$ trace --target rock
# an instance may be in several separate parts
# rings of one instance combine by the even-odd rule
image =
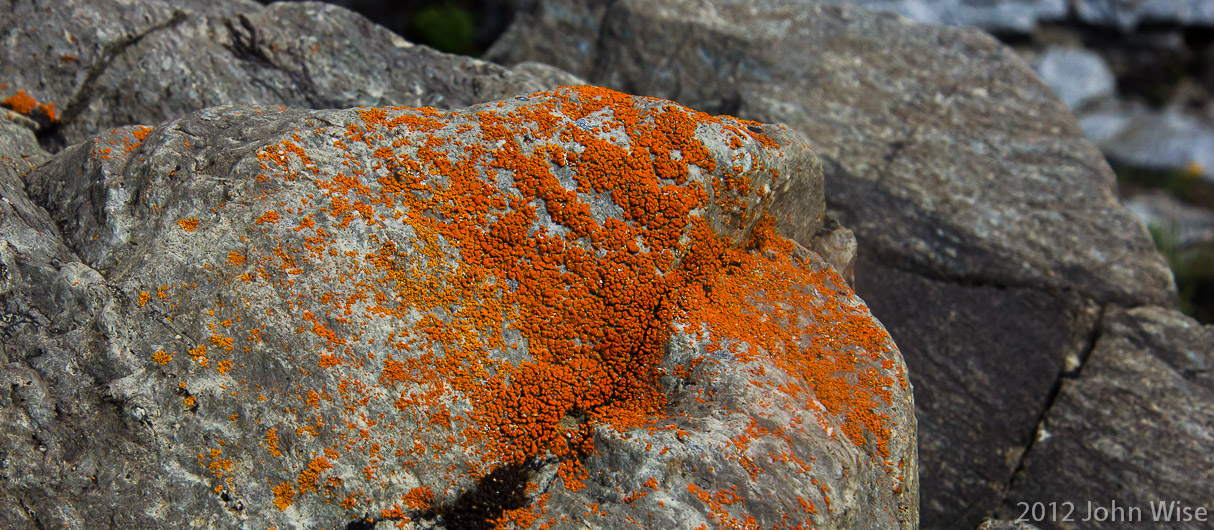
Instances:
[[[970,284],[931,278],[861,258],[856,274],[858,292],[869,293],[871,311],[880,316],[906,357],[915,386],[921,460],[936,466],[931,472],[921,466],[923,526],[969,528],[994,511],[1031,439],[1042,411],[1047,408],[1057,375],[1075,367],[1088,347],[1098,314],[1098,306],[1077,296],[1025,288]],[[978,506],[962,505],[958,499],[966,499]]]
[[[789,1],[782,6],[763,7],[738,0],[677,8],[663,3],[616,2],[604,16],[599,52],[581,63],[596,65],[594,71],[578,72],[598,83],[688,102],[708,110],[777,118],[809,133],[837,186],[828,192],[828,200],[842,203],[837,209],[866,208],[882,215],[855,215],[856,222],[841,218],[862,239],[873,237],[873,252],[949,276],[983,278],[1007,284],[1078,285],[1099,298],[1163,302],[1171,296],[1166,266],[1152,252],[1149,240],[1117,202],[1111,188],[1113,176],[1065,113],[1060,113],[1051,93],[1011,51],[975,30],[923,26],[850,8]],[[547,19],[525,16],[491,54],[507,64],[524,58],[542,61],[578,51],[549,48]],[[900,57],[915,63],[870,57],[858,42],[849,48],[827,45],[834,35],[866,36],[872,46],[896,44],[906,50]],[[1124,226],[1128,232],[1100,245],[1100,255],[1063,242],[1105,238],[1108,225]],[[762,46],[811,46],[777,64],[761,60]],[[1012,209],[1013,205],[1034,204],[1042,195],[1056,202],[1053,208]],[[677,58],[659,61],[659,51],[677,50]],[[777,39],[762,31],[791,26]],[[1036,155],[1018,167],[1005,161]],[[1053,167],[1039,175],[1046,156]],[[1061,209],[1085,215],[1058,216]],[[980,59],[961,54],[983,52]],[[948,226],[940,226],[939,219],[952,219]]]
[[[136,418],[108,399],[90,372],[97,372],[98,358],[106,355],[93,323],[112,321],[114,306],[100,302],[109,298],[109,291],[97,272],[79,262],[47,212],[25,195],[23,177],[50,158],[38,145],[31,130],[0,121],[0,375],[0,426],[0,526],[17,530],[44,528],[46,523],[58,528],[151,527],[139,524],[150,493],[159,491],[176,508],[203,518],[213,510],[200,497],[175,494],[185,488],[197,488],[179,470],[162,468],[144,442],[148,434]],[[117,492],[126,502],[114,503]]]
[[[1046,416],[1022,472],[1011,490],[1003,515],[1015,518],[1018,502],[1071,502],[1076,522],[1100,515],[1087,502],[1109,509],[1115,501],[1120,507],[1139,507],[1140,519],[1081,522],[1083,528],[1208,528],[1209,513],[1214,510],[1214,481],[1210,480],[1210,457],[1214,450],[1214,326],[1203,326],[1177,311],[1153,307],[1129,309],[1111,308],[1102,319],[1100,337],[1079,373],[1064,380],[1055,404]],[[1206,522],[1173,518],[1169,521],[1151,516],[1151,503],[1174,502],[1192,516],[1199,507],[1207,512]],[[1036,522],[1043,528],[1067,528],[1049,519]]]
[[[1124,200],[1126,207],[1148,227],[1155,227],[1174,239],[1173,243],[1178,250],[1205,245],[1214,247],[1214,213],[1208,209],[1196,207],[1185,204],[1166,193],[1156,191],[1136,195]]]
[[[1114,95],[1116,88],[1116,81],[1108,67],[1098,54],[1083,49],[1051,47],[1045,50],[1035,63],[1034,68],[1036,72],[1054,91],[1072,112],[1088,101]]]
[[[1077,119],[1089,140],[1098,145],[1102,144],[1116,137],[1129,127],[1134,118],[1132,113],[1123,111],[1119,103],[1114,102],[1103,104],[1095,109],[1087,110],[1081,114],[1077,115]]]
[[[1038,22],[1065,19],[1067,15],[1067,3],[1063,0],[991,0],[979,2],[968,0],[830,0],[826,3],[852,4],[876,11],[895,13],[922,23],[955,26],[974,26],[990,31],[1029,33],[1037,26]]]
[[[807,134],[824,164],[828,210],[856,234],[860,251],[855,288],[891,332],[913,372],[921,432],[923,527],[972,529],[997,509],[1046,407],[1055,381],[1088,350],[1100,307],[1113,302],[1128,305],[1175,304],[1171,274],[1144,227],[1117,202],[1112,172],[1064,107],[1013,51],[975,29],[926,26],[852,7],[798,1],[764,2],[737,0],[683,2],[622,0],[610,3],[540,2],[534,13],[520,16],[488,54],[498,62],[541,61],[567,68],[594,83],[641,94],[669,98],[703,110],[786,124]],[[793,216],[783,229],[814,218]]]
[[[858,254],[858,245],[854,233],[850,230],[840,225],[831,218],[827,218],[825,226],[812,240],[812,250],[816,253],[842,276],[849,285],[854,285],[854,271]]]
[[[980,524],[977,530],[1038,530],[1036,526],[1028,523],[1014,521],[1004,520],[989,519]]]
[[[55,149],[89,139],[96,132],[130,124],[157,124],[207,106],[238,104],[281,105],[294,108],[341,108],[357,106],[429,106],[453,108],[581,82],[566,74],[535,66],[510,70],[467,57],[452,56],[415,45],[345,9],[321,3],[278,2],[264,7],[252,1],[65,0],[48,12],[27,2],[0,13],[0,33],[7,43],[0,55],[0,64],[7,65],[0,101],[22,90],[40,105],[52,105],[53,120],[44,120],[39,133],[42,143]]]
[[[245,106],[206,109],[152,128],[128,125],[67,148],[46,163],[27,129],[8,125],[14,155],[29,152],[41,163],[16,166],[26,185],[2,190],[45,220],[6,222],[1,257],[21,272],[36,266],[44,278],[25,278],[0,299],[7,309],[28,302],[50,317],[6,329],[3,394],[1,525],[7,528],[180,527],[481,528],[500,517],[526,528],[577,520],[593,528],[808,524],[821,528],[916,528],[917,512],[916,426],[905,366],[885,331],[832,268],[771,231],[776,223],[762,213],[815,202],[790,190],[821,189],[818,166],[803,137],[785,128],[705,115],[662,101],[592,88],[569,88],[452,111],[374,107],[323,111]],[[71,249],[58,264],[25,253],[32,237]]]
[[[1187,171],[1214,183],[1214,124],[1176,109],[1157,111],[1134,105],[1126,105],[1116,109],[1103,109],[1080,117],[1081,122],[1092,138],[1113,162],[1130,166],[1158,170]]]
[[[830,3],[853,4],[877,11],[896,13],[922,23],[958,26],[973,26],[994,32],[1030,33],[1041,24],[1067,22],[1074,18],[1083,23],[1128,32],[1145,23],[1199,26],[1214,24],[1214,6],[1204,0],[1157,0],[1146,2],[1127,2],[1123,0],[1078,0],[1072,3],[1061,0],[859,0],[826,0]],[[1067,11],[1073,6],[1075,17]]]
[[[1147,2],[1126,2],[1119,0],[1077,0],[1074,5],[1077,18],[1085,23],[1102,26],[1115,27],[1125,31],[1129,31],[1144,23],[1171,24],[1186,26],[1206,26],[1214,24],[1214,5],[1204,0],[1159,0]]]

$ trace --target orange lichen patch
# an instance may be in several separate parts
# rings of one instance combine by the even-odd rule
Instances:
[[[294,486],[287,482],[282,482],[272,488],[274,499],[273,503],[280,511],[284,511],[292,504],[295,494]]]
[[[209,339],[211,344],[222,348],[227,351],[231,351],[233,347],[234,338],[215,334],[213,334]]]
[[[688,483],[687,490],[701,500],[708,508],[709,514],[713,517],[719,528],[723,528],[743,530],[759,530],[759,526],[752,516],[743,513],[740,517],[731,515],[728,509],[728,505],[741,504],[742,499],[736,491],[736,486],[730,490],[721,490],[714,494],[710,494],[692,483]]]
[[[199,223],[199,219],[195,217],[181,219],[177,221],[178,226],[183,230],[188,232],[192,232],[197,229]]]
[[[195,396],[188,396],[183,399],[183,404],[186,408],[190,408],[194,407],[197,403]]]
[[[281,218],[277,211],[271,210],[266,212],[260,217],[256,221],[257,224],[274,223],[278,222]]]
[[[297,479],[300,493],[311,490],[316,491],[321,473],[332,467],[332,463],[325,457],[314,457],[300,473]]]
[[[145,291],[141,291],[138,298],[138,302],[139,307],[144,307],[151,298],[151,294]]]
[[[172,360],[172,356],[164,350],[158,350],[153,354],[152,359],[155,362],[161,365],[165,365]]]
[[[199,345],[194,348],[189,349],[188,353],[195,361],[199,362],[206,357],[207,353],[207,349],[205,345]]]
[[[820,404],[831,414],[843,418],[843,431],[855,445],[863,446],[871,440],[877,456],[888,457],[889,429],[880,408],[891,403],[894,380],[877,369],[887,357],[891,343],[888,335],[862,307],[840,302],[830,293],[846,291],[845,282],[828,267],[815,271],[794,261],[788,244],[772,233],[772,224],[766,220],[756,228],[755,237],[783,252],[738,254],[736,270],[710,285],[710,291],[690,292],[688,322],[707,324],[719,338],[748,343],[758,348],[758,352],[733,352],[742,361],[760,354],[805,384],[783,388],[789,394],[802,397],[806,409],[813,410]],[[753,293],[763,293],[763,299],[756,299]]]
[[[420,486],[412,489],[400,499],[404,502],[406,506],[415,511],[423,511],[429,508],[434,500],[434,492],[427,486]]]
[[[129,136],[125,135],[122,138],[123,149],[126,154],[134,153],[152,129],[152,128],[144,126],[138,126],[129,131]]]
[[[28,115],[32,114],[35,110],[39,110],[49,122],[55,122],[57,117],[54,103],[44,104],[39,104],[34,97],[23,90],[18,90],[17,93],[1,101],[0,104],[18,113]]]

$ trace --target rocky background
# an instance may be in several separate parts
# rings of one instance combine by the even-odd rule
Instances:
[[[272,17],[251,2],[179,0],[133,13],[95,9],[64,18],[27,16],[5,30],[48,37],[7,56],[10,98],[18,87],[39,87],[38,99],[8,99],[11,121],[37,133],[36,142],[8,139],[17,174],[112,124],[154,124],[209,105],[267,102],[305,108],[392,104],[457,107],[558,84],[592,83],[758,121],[783,122],[807,135],[823,165],[828,233],[811,243],[846,275],[854,262],[856,289],[898,344],[912,375],[919,427],[921,527],[974,529],[988,517],[1016,518],[1023,502],[1121,503],[1142,506],[1161,499],[1214,510],[1210,460],[1214,450],[1214,330],[1179,311],[1202,317],[1203,245],[1209,245],[1208,164],[1198,143],[1209,132],[1208,46],[1199,29],[1210,22],[1202,2],[1152,3],[1140,9],[1118,2],[871,3],[931,22],[987,28],[1004,42],[971,27],[927,26],[857,8],[796,1],[524,1],[488,8],[469,2],[431,9],[411,4],[389,24],[403,34],[462,54],[479,52],[508,68],[432,53],[339,10],[277,7]],[[13,435],[11,446],[59,456],[112,451],[103,458],[137,460],[138,437],[113,447],[92,440],[69,420],[107,411],[108,422],[130,422],[131,407],[82,394],[77,409],[45,405],[68,402],[84,378],[45,383],[46,363],[71,358],[71,335],[5,352],[36,368],[6,372],[14,390],[3,404],[29,425],[58,425],[57,436],[83,439],[59,448]],[[454,44],[418,34],[421,14],[437,11],[465,37]],[[32,508],[27,494],[7,498],[10,519],[31,525],[47,507]],[[91,55],[55,50],[55,42],[92,31]],[[289,47],[302,34],[353,45],[318,47],[319,57]],[[54,223],[26,205],[16,206],[26,225],[49,234]],[[58,269],[66,251],[46,242],[36,253],[46,270]],[[8,337],[30,332],[29,311],[5,318]],[[52,469],[22,455],[6,457],[8,469]],[[1204,522],[1152,522],[1141,527],[1202,528]],[[1177,142],[1138,141],[1171,129]],[[65,293],[59,303],[84,304],[85,293]],[[204,43],[216,35],[227,50],[216,55]],[[389,3],[347,2],[371,13]],[[118,29],[87,29],[116,16]],[[212,90],[215,79],[251,79]],[[1071,526],[1048,519],[1035,522],[1046,529]],[[47,52],[60,59],[59,69],[47,69]],[[1123,523],[1107,522],[1082,527],[1119,528]],[[61,480],[62,491],[88,484]],[[35,17],[46,31],[25,30]],[[1019,526],[986,522],[984,529]],[[192,57],[176,64],[162,57]]]

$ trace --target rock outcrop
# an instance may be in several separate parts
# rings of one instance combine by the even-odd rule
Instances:
[[[444,54],[414,44],[348,10],[317,2],[279,2],[264,7],[251,0],[141,0],[133,3],[114,0],[64,0],[51,9],[31,3],[15,4],[0,17],[0,33],[7,39],[0,60],[5,67],[0,99],[14,97],[18,91],[50,112],[37,113],[39,142],[53,149],[89,140],[95,133],[122,125],[155,125],[205,107],[236,104],[281,105],[292,108],[341,108],[362,105],[455,108],[581,82],[571,75],[543,65],[529,64],[507,69],[475,59]]]
[[[489,53],[504,65],[525,60],[551,63],[608,87],[672,99],[699,109],[788,124],[808,135],[825,166],[828,213],[856,232],[860,253],[855,286],[898,343],[912,372],[921,434],[923,526],[933,528],[974,528],[986,516],[1007,512],[1013,499],[1051,502],[1050,495],[1091,477],[1085,470],[1126,465],[1129,457],[1077,449],[1094,438],[1127,447],[1149,447],[1165,428],[1118,430],[1115,418],[1078,420],[1085,410],[1122,407],[1109,390],[1085,390],[1086,363],[1123,363],[1104,341],[1141,315],[1162,311],[1170,325],[1189,330],[1173,347],[1207,359],[1213,347],[1198,324],[1172,310],[1176,297],[1171,275],[1143,226],[1117,202],[1112,172],[1061,103],[1014,52],[979,30],[928,26],[855,8],[792,0],[769,2],[738,0],[684,2],[621,0],[613,2],[544,2],[519,18]],[[1139,480],[1090,480],[1082,490],[1093,498],[1139,499],[1168,494],[1195,502],[1192,491],[1211,499],[1208,478],[1180,470],[1209,456],[1210,425],[1196,412],[1169,417],[1174,444],[1146,455]],[[1209,408],[1210,398],[1175,380],[1187,372],[1153,357],[1172,355],[1140,349],[1140,364],[1105,375],[1127,385],[1163,385],[1173,389],[1153,405],[1162,409]],[[1053,422],[1074,426],[1063,433],[1049,427]],[[1080,392],[1090,400],[1074,409]],[[1154,361],[1155,371],[1135,371]]]
[[[382,79],[358,69],[376,59],[436,69],[383,99],[464,105],[508,89],[503,77],[575,79],[538,64],[512,70],[406,47],[377,58],[376,29],[343,11],[312,4],[291,7],[191,2],[188,10],[148,1],[132,14],[83,1],[56,23],[103,50],[83,81],[31,61],[14,65],[33,105],[19,105],[0,127],[0,383],[0,526],[7,528],[569,528],[691,528],[711,526],[917,528],[916,424],[907,371],[891,339],[839,274],[855,257],[849,231],[823,222],[822,170],[802,135],[781,126],[714,117],[664,101],[593,88],[567,88],[451,110],[374,106],[329,110],[299,108],[386,102],[364,90]],[[343,49],[353,92],[288,75],[286,44],[301,40],[289,24],[331,30],[333,41],[367,38],[366,49]],[[171,77],[135,73],[123,92],[117,65],[147,62],[189,69]],[[201,27],[215,29],[218,41],[246,32],[249,54],[233,60],[231,47],[208,52]],[[156,42],[195,54],[198,64],[166,58]],[[822,256],[777,233],[825,235],[808,241]],[[25,27],[31,12],[5,18],[5,28]],[[223,71],[237,62],[250,69],[246,80]],[[773,221],[795,209],[805,222]]]
[[[1201,326],[1179,312],[1153,307],[1110,310],[1105,314],[1095,347],[1079,372],[1063,381],[1056,402],[1047,413],[1021,473],[1009,493],[1004,515],[1009,518],[1021,516],[1018,503],[1050,499],[1076,507],[1072,520],[1093,519],[1081,524],[1086,528],[1201,528],[1209,525],[1214,486],[1210,457],[1214,448],[1214,326]],[[1092,506],[1109,508],[1114,500],[1128,515],[1116,519],[1118,512],[1105,512],[1107,520],[1099,521],[1099,512]],[[1137,519],[1123,508],[1139,507]],[[1194,510],[1204,508],[1206,515],[1200,519]]]

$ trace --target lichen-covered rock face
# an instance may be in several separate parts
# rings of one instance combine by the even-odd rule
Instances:
[[[42,379],[60,376],[52,362],[26,374],[16,398],[0,404],[23,428],[4,443],[16,448],[23,435],[55,440],[51,459],[10,451],[4,490],[19,499],[0,514],[7,526],[88,527],[103,522],[76,500],[83,485],[95,505],[121,506],[121,523],[148,527],[271,528],[522,528],[723,527],[912,528],[917,527],[916,428],[904,364],[887,334],[840,277],[815,254],[775,234],[771,216],[794,190],[821,186],[818,164],[802,136],[782,127],[708,116],[667,102],[594,88],[565,88],[454,111],[391,108],[309,111],[262,107],[216,107],[153,128],[125,126],[68,149],[24,177],[29,197],[46,208],[75,255],[55,273],[53,294],[27,294],[63,316],[46,327],[75,333],[42,357],[72,359],[64,376],[93,382],[105,395],[102,429],[74,448],[39,432],[62,427],[56,391]]]

